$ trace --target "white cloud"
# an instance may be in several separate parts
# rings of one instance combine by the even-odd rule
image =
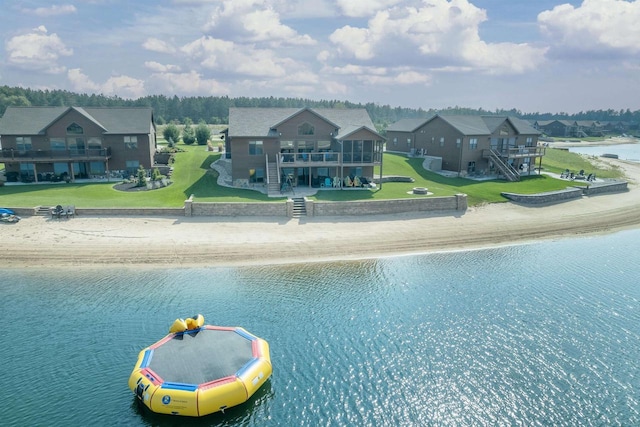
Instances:
[[[40,26],[29,33],[12,37],[5,44],[8,63],[14,66],[25,69],[43,71],[53,74],[61,73],[65,71],[66,67],[59,65],[58,60],[64,56],[72,56],[73,50],[67,47],[56,33],[48,34],[46,27]]]
[[[99,84],[92,81],[87,75],[83,73],[81,69],[75,68],[68,71],[67,76],[74,90],[80,92],[93,92],[108,95],[116,95],[125,98],[138,98],[145,95],[145,88],[144,81],[123,75],[110,77],[106,82]]]
[[[387,10],[378,12],[369,20],[366,28],[347,26],[338,29],[331,34],[330,39],[337,47],[337,54],[343,57],[374,63],[384,63],[390,65],[401,63],[425,69],[452,66],[460,67],[467,65],[484,72],[496,74],[507,73],[519,73],[535,68],[543,59],[546,49],[532,46],[528,44],[502,43],[488,43],[481,40],[479,34],[479,25],[487,19],[486,12],[465,0],[424,0],[420,7],[397,6]]]
[[[156,38],[151,37],[146,39],[142,46],[146,49],[151,51],[163,53],[173,53],[177,50],[175,47],[164,41]]]
[[[266,0],[224,0],[221,5],[214,10],[209,21],[205,26],[204,30],[214,36],[228,38],[239,42],[262,43],[272,46],[295,45],[313,45],[317,42],[307,34],[301,35],[289,26],[282,24],[279,12]]]
[[[21,9],[25,13],[33,14],[37,16],[44,17],[56,16],[61,15],[72,14],[77,12],[76,6],[69,4],[62,5],[52,5],[48,7],[40,7],[33,9]]]
[[[380,11],[400,3],[403,0],[336,0],[336,4],[344,15],[351,17],[362,17],[371,16]]]
[[[182,69],[179,66],[170,64],[161,64],[157,62],[153,61],[145,61],[145,67],[155,72],[163,73],[170,72],[178,72]]]
[[[575,7],[569,4],[562,4],[549,11],[544,11],[538,15],[538,23],[542,31],[554,45],[562,49],[586,52],[608,52],[615,51],[636,54],[640,52],[640,24],[640,1],[610,0],[584,0],[581,6]]]
[[[278,59],[277,55],[272,50],[256,49],[250,46],[238,45],[232,42],[208,37],[202,37],[182,47],[181,51],[186,54],[192,59],[200,62],[200,65],[208,69],[226,71],[249,76],[272,77],[280,77],[286,74],[285,66],[286,61]]]
[[[160,93],[184,94],[193,95],[218,95],[229,94],[230,90],[228,86],[213,79],[206,79],[200,74],[192,70],[187,73],[156,73],[151,76],[149,80],[150,90]]]

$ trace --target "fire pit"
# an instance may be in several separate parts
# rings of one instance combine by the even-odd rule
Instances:
[[[413,194],[425,195],[428,194],[428,189],[425,187],[414,187],[413,190]]]

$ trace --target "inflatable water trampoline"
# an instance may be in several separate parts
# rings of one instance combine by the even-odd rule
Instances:
[[[128,385],[139,401],[152,411],[157,413],[197,417],[207,415],[246,402],[266,381],[270,377],[272,370],[268,342],[251,334],[241,327],[225,327],[204,325],[204,316],[198,315],[185,320],[177,319],[171,327],[168,335],[159,341],[141,351],[133,371],[130,376]]]

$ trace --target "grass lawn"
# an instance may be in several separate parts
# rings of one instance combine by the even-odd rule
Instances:
[[[400,154],[385,153],[383,161],[384,175],[397,175],[414,177],[415,183],[384,183],[378,191],[329,191],[317,192],[315,199],[329,201],[352,200],[380,200],[398,198],[412,198],[416,196],[411,194],[413,187],[426,187],[437,196],[449,196],[460,193],[468,194],[468,204],[471,206],[487,202],[504,202],[508,200],[501,195],[502,192],[510,192],[528,194],[565,189],[568,185],[567,181],[559,180],[543,175],[524,176],[520,182],[508,182],[501,180],[478,181],[464,178],[448,178],[426,170],[422,166],[423,159],[419,158],[410,158]],[[377,170],[375,176],[380,175]]]
[[[1,206],[18,207],[53,206],[60,204],[81,207],[181,207],[191,194],[200,202],[227,202],[272,201],[280,200],[252,190],[223,187],[217,185],[218,173],[209,167],[222,154],[206,151],[204,146],[178,144],[183,151],[176,154],[172,179],[173,184],[165,188],[149,191],[124,192],[113,189],[115,182],[91,183],[8,185],[0,187],[0,201]],[[313,199],[329,201],[360,200],[378,200],[416,197],[410,193],[414,187],[426,187],[437,196],[448,196],[460,193],[467,193],[469,206],[487,202],[504,202],[501,191],[529,194],[566,188],[570,183],[543,175],[525,177],[519,182],[510,183],[501,180],[479,181],[462,178],[447,178],[422,168],[422,158],[410,158],[399,154],[385,153],[383,163],[384,175],[397,175],[414,177],[415,183],[384,183],[380,189],[369,191],[319,191]],[[620,170],[598,169],[582,156],[562,150],[548,149],[543,161],[543,170],[559,173],[567,168],[577,171],[583,168],[587,173],[596,172],[598,177],[622,177]]]

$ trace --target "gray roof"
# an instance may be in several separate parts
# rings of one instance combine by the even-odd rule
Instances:
[[[414,132],[427,123],[437,118],[442,119],[460,132],[465,135],[490,135],[496,131],[505,121],[509,121],[519,134],[541,134],[525,120],[509,116],[490,116],[468,115],[442,115],[438,114],[428,119],[402,119],[388,126],[386,131]]]
[[[412,132],[419,128],[429,120],[424,118],[405,118],[389,125],[386,130],[389,131]]]
[[[507,116],[485,116],[463,115],[438,115],[441,118],[465,135],[491,135],[506,121],[510,122],[516,131],[520,134],[528,134],[537,135],[541,133],[534,128],[526,121],[515,117]]]
[[[309,111],[335,125],[339,130],[337,137],[339,139],[361,128],[365,128],[377,134],[376,129],[366,109],[349,109],[307,108],[229,108],[229,137],[276,137],[272,130],[283,122],[304,111]]]
[[[33,135],[44,134],[47,128],[68,112],[74,110],[86,117],[104,130],[105,134],[148,134],[153,122],[153,110],[148,107],[86,107],[82,108],[76,107],[17,107],[9,106],[0,120],[0,135]]]

